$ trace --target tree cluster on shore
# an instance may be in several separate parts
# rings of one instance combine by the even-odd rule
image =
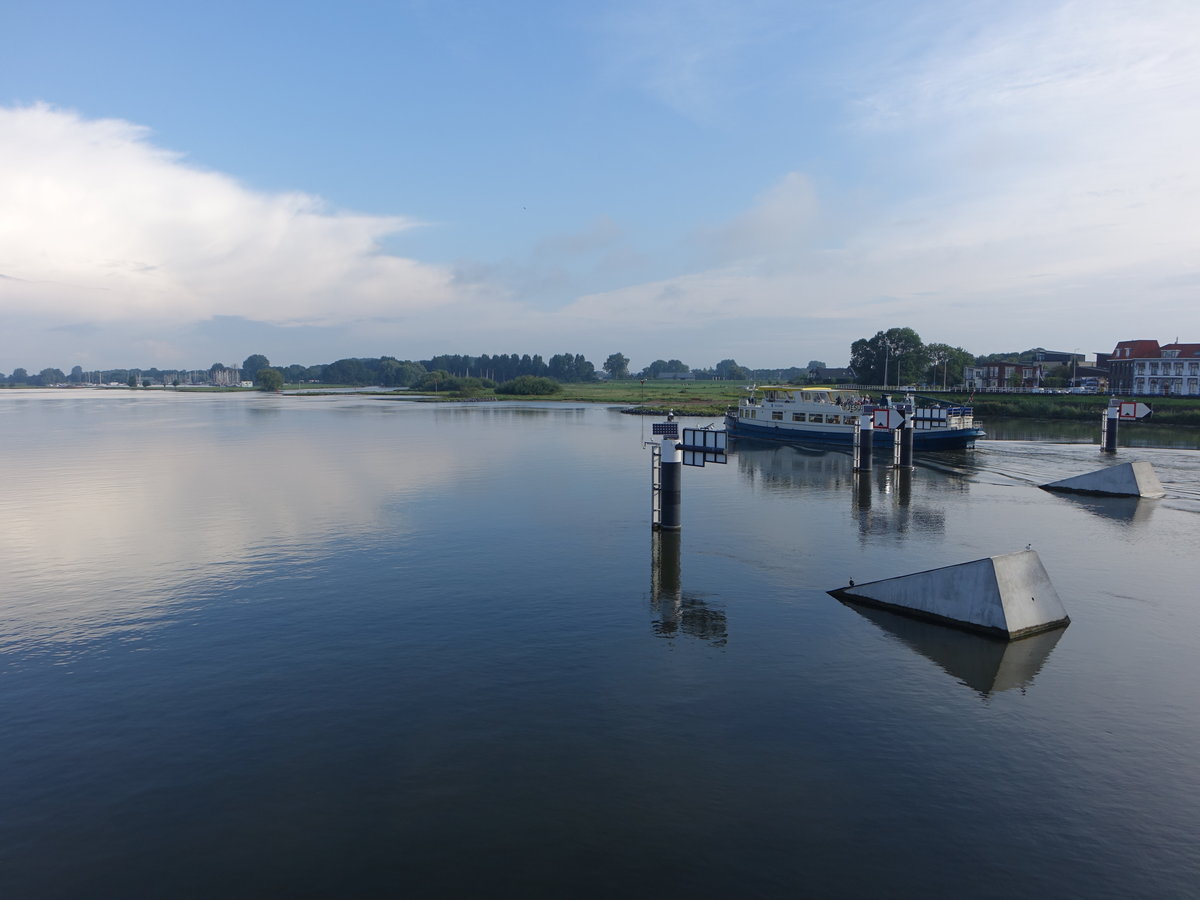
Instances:
[[[54,367],[33,374],[19,367],[6,377],[0,374],[0,386],[42,386],[95,384],[188,386],[199,385],[235,386],[251,381],[258,387],[273,390],[291,384],[399,387],[470,392],[518,382],[522,378],[538,378],[561,384],[593,382],[603,377],[611,380],[677,378],[682,379],[804,383],[824,377],[825,363],[813,359],[808,365],[774,369],[751,369],[728,357],[707,368],[692,368],[678,359],[657,359],[635,372],[629,369],[630,358],[619,352],[609,355],[601,366],[604,376],[583,354],[559,353],[546,360],[538,354],[459,355],[445,354],[422,360],[402,360],[388,355],[377,358],[342,358],[326,364],[273,366],[264,354],[251,354],[238,369],[217,363],[204,370],[146,368],[84,371],[78,364],[67,374]],[[852,380],[861,384],[926,384],[950,387],[961,383],[963,367],[997,361],[1018,361],[1028,354],[998,353],[977,357],[962,348],[942,343],[925,343],[913,329],[898,326],[855,341],[850,348]],[[1051,368],[1044,383],[1052,386],[1064,373]]]

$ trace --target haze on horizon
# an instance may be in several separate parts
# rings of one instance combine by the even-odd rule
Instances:
[[[263,352],[276,364],[328,362],[343,356],[429,357],[441,353],[582,353],[599,365],[610,352],[626,353],[635,369],[661,357],[705,367],[730,356],[751,368],[846,362],[852,341],[898,325],[977,354],[1039,346],[1092,353],[1129,338],[1200,340],[1196,146],[1200,145],[1200,6],[1193,2],[844,2],[621,0],[589,6],[551,3],[237,4],[82,3],[49,1],[5,10],[6,51],[0,65],[0,368],[204,367]]]

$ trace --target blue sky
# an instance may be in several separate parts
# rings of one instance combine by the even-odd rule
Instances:
[[[6,49],[0,60],[0,370],[116,366],[203,367],[261,352],[278,364],[323,362],[344,356],[583,352],[596,363],[620,350],[638,367],[661,357],[706,367],[728,356],[753,367],[846,363],[852,340],[898,325],[978,354],[1041,346],[1094,353],[1127,338],[1200,340],[1196,147],[1200,142],[1200,4],[1182,2],[680,2],[538,3],[44,3],[0,10]]]

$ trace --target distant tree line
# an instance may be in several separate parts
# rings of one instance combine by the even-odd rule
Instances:
[[[443,355],[419,362],[428,371],[442,370],[456,376],[483,378],[496,382],[506,382],[523,376],[548,377],[560,382],[583,382],[596,380],[595,366],[581,354],[562,353],[552,356],[547,363],[539,354],[518,355],[514,353],[491,356]]]
[[[215,362],[207,370],[165,369],[117,369],[86,371],[76,365],[68,375],[58,368],[46,368],[35,374],[18,367],[7,378],[0,373],[0,384],[12,386],[44,386],[88,383],[141,385],[234,384],[251,381],[263,389],[278,390],[277,384],[318,383],[351,386],[409,387],[424,390],[471,392],[500,386],[545,392],[549,384],[597,381],[597,368],[581,354],[561,353],[544,360],[540,354],[514,354],[487,355],[442,354],[425,360],[401,360],[388,355],[377,358],[342,358],[326,364],[273,366],[264,354],[252,354],[243,361],[240,371]],[[964,366],[1000,361],[1021,361],[1031,353],[997,353],[976,357],[962,348],[940,343],[925,343],[913,329],[899,326],[853,342],[850,363],[854,378],[859,384],[959,384]],[[814,359],[805,367],[751,369],[728,357],[708,368],[691,368],[679,359],[657,359],[636,372],[631,372],[627,355],[613,352],[604,361],[602,370],[610,380],[686,377],[698,380],[716,380],[806,383],[826,368],[823,362]],[[1061,373],[1047,371],[1047,382]]]

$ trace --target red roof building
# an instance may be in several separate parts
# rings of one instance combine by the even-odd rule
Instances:
[[[1135,395],[1153,395],[1200,396],[1200,343],[1171,343],[1160,346],[1156,340],[1132,340],[1119,342],[1109,360],[1110,386],[1111,392]]]

